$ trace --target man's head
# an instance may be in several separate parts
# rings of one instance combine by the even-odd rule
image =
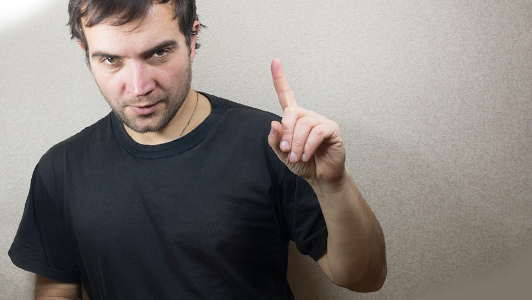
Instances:
[[[130,133],[174,132],[182,126],[185,113],[178,114],[186,99],[195,95],[190,87],[191,79],[191,65],[195,56],[197,33],[201,27],[196,17],[194,1],[175,0],[171,2],[160,0],[70,0],[72,35],[78,39],[85,51],[91,71],[102,94],[113,110],[126,126],[126,130],[131,129]]]
[[[98,24],[111,21],[111,25],[118,26],[141,21],[146,17],[151,7],[155,4],[159,4],[172,3],[175,10],[175,17],[178,22],[180,31],[185,35],[188,47],[190,47],[190,37],[198,33],[193,27],[194,21],[198,21],[195,0],[70,0],[68,9],[69,13],[69,23],[72,39],[77,39],[88,54],[88,46],[83,27],[91,27]],[[197,42],[194,48],[198,49],[200,45]]]

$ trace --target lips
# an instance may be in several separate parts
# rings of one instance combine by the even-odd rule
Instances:
[[[159,101],[158,103],[146,105],[135,105],[129,106],[134,113],[138,115],[148,115],[154,113],[156,109],[159,104]]]

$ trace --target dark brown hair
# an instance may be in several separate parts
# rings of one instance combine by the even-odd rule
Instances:
[[[199,33],[193,30],[194,21],[199,20],[196,11],[196,5],[194,0],[70,0],[68,8],[69,14],[69,20],[68,24],[71,30],[71,38],[79,40],[88,52],[88,45],[83,30],[83,26],[90,27],[94,26],[112,17],[114,26],[121,26],[136,21],[142,21],[147,15],[151,6],[155,4],[164,4],[172,1],[175,9],[175,17],[178,22],[180,31],[185,35],[187,44],[190,48],[191,44],[190,37]],[[201,46],[196,42],[196,49]]]

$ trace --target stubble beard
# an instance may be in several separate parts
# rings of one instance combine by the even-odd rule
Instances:
[[[174,91],[173,95],[164,94],[156,98],[153,98],[149,95],[138,98],[119,105],[119,108],[113,106],[109,100],[105,97],[115,115],[130,129],[138,133],[158,132],[165,128],[172,120],[183,105],[188,94],[191,86],[192,75],[191,70],[191,63],[189,63],[184,75],[185,75],[182,81],[176,83],[176,87]],[[126,107],[136,103],[148,103],[152,105],[159,103],[165,104],[166,108],[161,112],[156,112],[151,114],[145,115],[128,116],[125,112]]]

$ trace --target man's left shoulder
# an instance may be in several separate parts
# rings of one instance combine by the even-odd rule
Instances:
[[[280,116],[277,115],[271,112],[267,111],[238,102],[222,98],[219,98],[223,103],[225,107],[226,113],[235,114],[240,117],[256,121],[263,121],[268,123],[274,120],[281,120]]]

